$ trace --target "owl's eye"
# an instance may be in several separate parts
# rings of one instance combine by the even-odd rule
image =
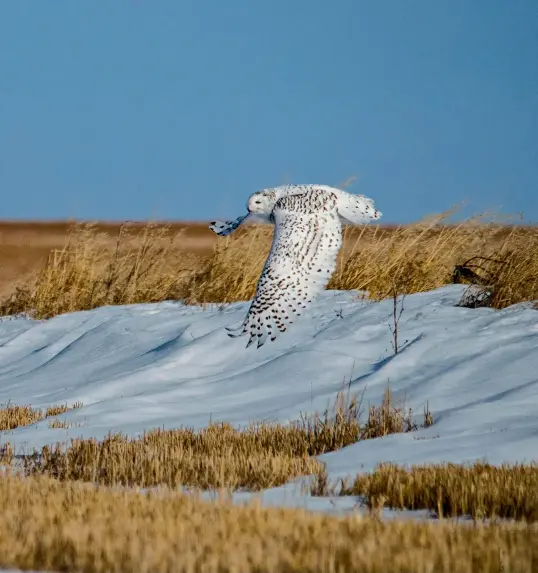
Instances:
[[[262,201],[258,200],[254,202],[257,204],[261,204],[261,202]]]

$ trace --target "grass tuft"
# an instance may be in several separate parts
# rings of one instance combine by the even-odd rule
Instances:
[[[431,510],[438,518],[448,518],[467,516],[474,520],[493,519],[507,519],[531,522],[538,522],[538,467],[535,463],[526,465],[520,464],[495,466],[484,463],[476,463],[470,466],[453,464],[414,466],[408,469],[394,464],[380,464],[372,473],[357,474],[350,486],[345,480],[341,482],[340,495],[345,496],[351,495],[364,496],[366,505],[375,510],[383,506],[403,510]],[[326,472],[321,470],[312,485],[313,495],[330,495],[337,489],[328,483]]]
[[[0,431],[9,431],[21,426],[27,426],[37,422],[43,419],[44,415],[42,411],[34,409],[29,406],[8,405],[5,407],[0,409]]]

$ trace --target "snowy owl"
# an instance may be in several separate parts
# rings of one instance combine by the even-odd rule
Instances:
[[[235,330],[227,328],[229,336],[236,337],[249,333],[248,347],[256,340],[258,349],[268,338],[272,341],[294,321],[314,298],[324,290],[336,266],[336,259],[342,243],[342,222],[358,225],[381,219],[382,213],[375,209],[373,199],[360,195],[354,195],[326,185],[305,184],[301,185],[287,185],[263,189],[252,194],[247,201],[247,214],[232,221],[223,222],[215,221],[208,227],[220,236],[225,236],[236,230],[249,216],[255,216],[274,224],[275,228],[271,249],[258,282],[255,296],[241,326]]]

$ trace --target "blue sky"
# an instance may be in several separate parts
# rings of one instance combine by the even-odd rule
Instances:
[[[0,0],[0,218],[169,219],[205,220],[242,214],[248,194],[260,188],[286,182],[339,184],[354,175],[358,178],[348,190],[374,197],[387,222],[407,222],[467,200],[470,213],[497,207],[538,221],[538,2],[534,0],[227,0],[54,0]]]

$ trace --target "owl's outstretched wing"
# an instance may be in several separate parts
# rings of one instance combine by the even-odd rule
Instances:
[[[256,341],[259,348],[268,339],[273,340],[289,326],[314,297],[324,290],[336,266],[337,255],[342,243],[340,219],[337,210],[337,196],[333,193],[315,190],[309,193],[285,196],[278,200],[272,212],[275,228],[271,249],[258,282],[256,293],[242,326],[228,335],[237,337],[247,333],[249,337],[247,347]]]
[[[368,197],[361,195],[356,195],[343,191],[339,191],[338,196],[338,211],[339,215],[351,224],[360,225],[369,223],[378,220],[382,217],[382,213],[374,207],[374,200]]]
[[[210,223],[209,228],[210,229],[220,236],[225,236],[230,234],[242,224],[249,216],[248,212],[247,214],[239,217],[236,220],[223,222],[219,221],[214,221]]]

